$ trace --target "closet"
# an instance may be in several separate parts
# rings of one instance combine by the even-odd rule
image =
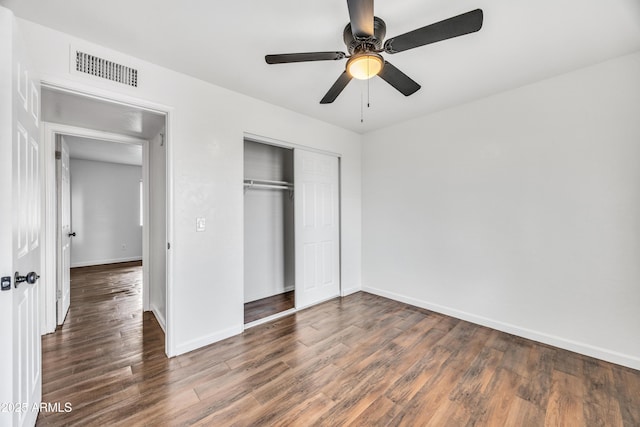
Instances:
[[[295,294],[294,219],[293,150],[245,140],[244,145],[244,278],[245,324],[274,314],[294,308]]]
[[[339,296],[340,290],[339,158],[335,155],[298,148],[288,148],[245,139],[244,144],[244,291],[245,325],[279,314],[294,311]]]

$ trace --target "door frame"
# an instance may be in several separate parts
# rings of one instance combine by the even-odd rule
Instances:
[[[319,149],[312,147],[280,140],[255,134],[243,132],[243,141],[247,140],[254,142],[277,147],[295,150],[297,149],[320,154],[332,156],[338,158],[338,193],[339,201],[338,218],[339,222],[338,233],[338,243],[339,260],[338,271],[340,283],[339,296],[343,297],[345,296],[342,279],[342,178],[342,154],[340,153]],[[243,321],[243,330],[292,314],[299,310],[295,305],[293,308],[246,324]],[[243,288],[243,296],[242,300],[244,303],[244,285]],[[243,218],[244,216],[244,202],[243,204]],[[299,309],[301,310],[309,307],[304,307]],[[243,247],[244,245],[244,237],[243,239]]]
[[[42,121],[44,132],[42,139],[46,153],[45,158],[45,164],[50,164],[52,158],[54,171],[57,160],[55,156],[55,146],[56,136],[72,136],[108,142],[141,145],[143,153],[142,160],[143,197],[143,222],[148,225],[143,227],[142,251],[143,265],[143,310],[148,311],[150,306],[149,299],[149,222],[149,184],[148,140],[112,133],[79,127],[47,122]],[[54,325],[58,325],[57,311],[58,269],[59,242],[57,236],[59,225],[59,220],[57,216],[58,194],[58,183],[56,178],[53,189],[47,182],[45,189],[49,201],[49,191],[55,191],[52,208],[56,211],[54,216],[47,215],[45,228],[47,235],[47,241],[54,241],[52,246],[47,245],[45,257],[46,263],[44,271],[47,277],[55,277],[57,280],[47,280],[42,299],[43,307],[42,332],[47,333],[55,331]],[[52,247],[56,248],[52,257],[48,250]],[[54,276],[47,276],[53,266]]]
[[[43,122],[42,131],[42,140],[44,144],[41,160],[43,164],[43,197],[44,255],[41,269],[48,283],[53,280],[53,290],[50,285],[41,295],[42,334],[54,332],[56,321],[56,306],[55,283],[57,247],[55,235],[57,225],[56,210],[55,147],[55,133],[69,134],[82,128]],[[173,159],[172,128],[173,108],[168,106],[109,91],[101,90],[74,82],[42,79],[41,88],[64,92],[74,95],[159,113],[165,116],[164,143],[166,147],[166,237],[168,246],[173,240],[174,235],[173,218]],[[173,335],[174,328],[173,317],[173,252],[168,248],[166,254],[166,285],[165,352],[168,357],[173,357],[176,353]],[[116,142],[123,142],[122,135],[96,131],[90,131],[101,140],[106,135],[116,138]],[[143,162],[148,164],[143,173],[148,174],[149,169],[148,141],[143,146]],[[149,238],[148,227],[143,228],[143,247],[149,248],[148,242]],[[148,176],[144,176],[146,193],[144,203],[148,205],[149,185]],[[143,305],[145,310],[149,308],[148,287],[144,293]],[[149,209],[145,209],[144,220],[148,222]],[[143,286],[149,286],[148,272]],[[143,265],[146,252],[148,258],[149,250],[143,251]],[[140,142],[140,138],[124,137],[127,140],[135,139]]]
[[[69,270],[70,268],[70,256],[71,236],[67,236],[65,241],[63,230],[64,226],[63,221],[61,217],[66,208],[62,204],[64,201],[65,187],[68,186],[67,202],[68,204],[68,225],[70,226],[71,215],[70,168],[70,155],[68,151],[68,147],[64,142],[61,134],[54,134],[54,140],[56,155],[55,161],[56,165],[56,257],[56,304],[57,324],[62,325],[66,317],[67,311],[62,311],[65,301],[63,298],[65,292],[63,288],[66,284],[66,279],[69,279],[69,289],[70,287],[70,277],[63,271],[66,259],[63,258],[69,257]],[[65,172],[64,164],[65,160],[65,146],[67,149],[66,158],[67,166],[66,175],[68,182],[65,184],[64,180]],[[68,255],[64,256],[63,249],[68,240],[69,248],[67,249]],[[60,150],[61,155],[58,159],[58,149]],[[69,305],[70,303],[70,288],[69,290]],[[68,233],[72,231],[69,228]]]

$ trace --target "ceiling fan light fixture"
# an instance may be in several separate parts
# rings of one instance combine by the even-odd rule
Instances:
[[[382,69],[384,65],[384,60],[380,55],[373,53],[364,53],[362,54],[354,55],[348,60],[346,68],[348,73],[354,78],[362,80],[366,80],[371,78],[378,74]]]

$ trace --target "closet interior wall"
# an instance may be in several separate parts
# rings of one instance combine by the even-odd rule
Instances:
[[[245,303],[280,294],[293,290],[295,285],[294,254],[294,203],[292,191],[280,188],[251,187],[245,186],[244,199],[244,299]],[[293,184],[293,150],[245,140],[244,145],[244,181],[251,180],[279,181]]]

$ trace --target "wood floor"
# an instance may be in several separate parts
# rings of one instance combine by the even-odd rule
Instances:
[[[244,323],[247,324],[256,320],[262,319],[275,314],[291,309],[295,307],[295,291],[291,291],[265,298],[247,303],[244,304]]]
[[[162,332],[151,314],[141,314],[140,268],[129,265],[118,268],[84,268],[73,271],[71,312],[63,329],[43,338],[43,402],[70,402],[73,410],[67,413],[42,413],[37,425],[126,426],[197,425],[218,426],[344,426],[399,426],[640,426],[640,372],[592,359],[365,293],[359,293],[316,306],[280,320],[251,328],[241,335],[172,359],[164,357]]]

